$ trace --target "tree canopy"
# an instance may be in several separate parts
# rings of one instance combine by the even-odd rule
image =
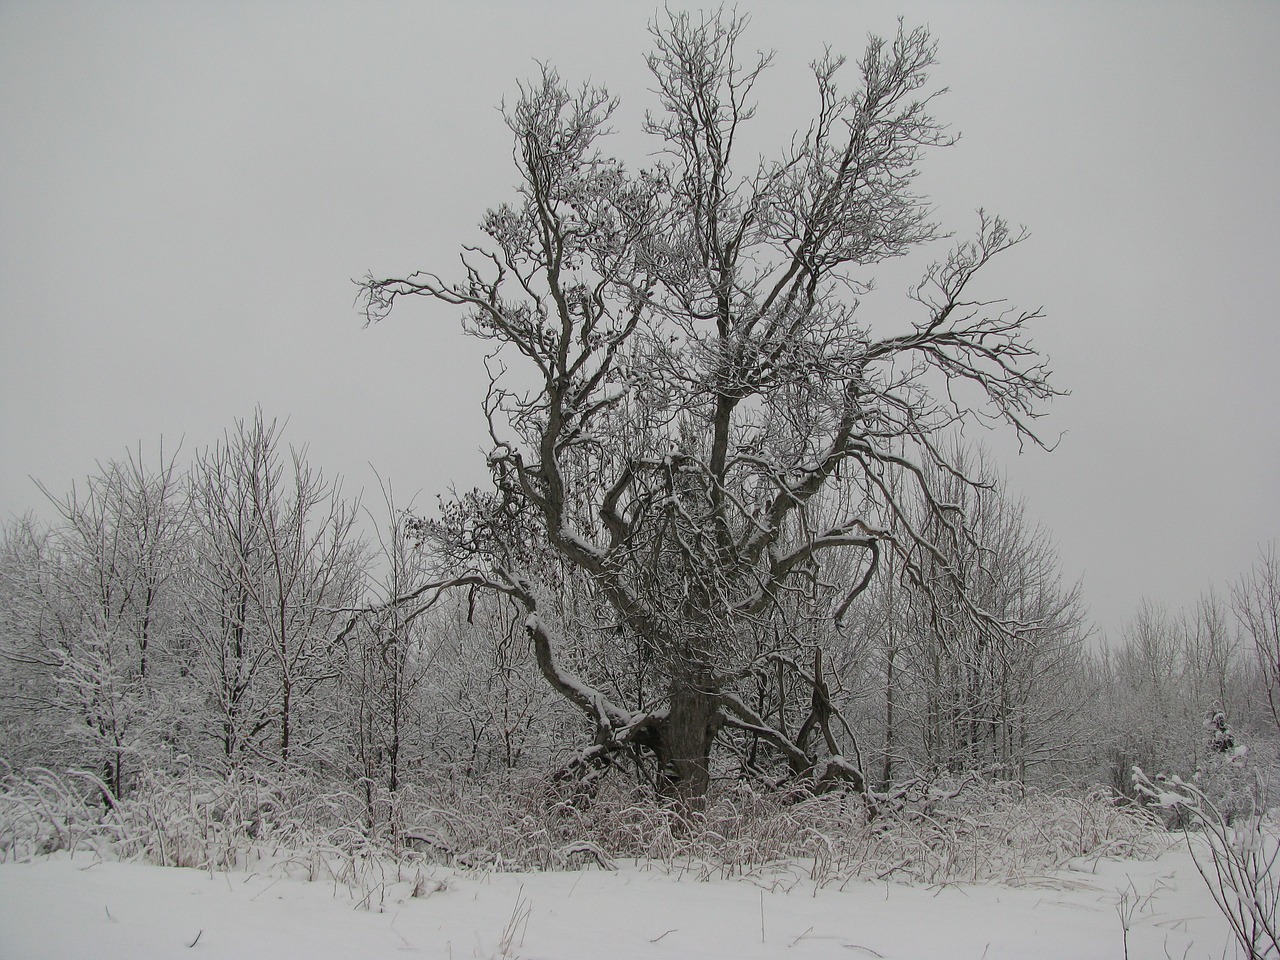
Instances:
[[[755,110],[754,92],[772,56],[744,53],[745,16],[667,12],[653,27],[649,62],[659,106],[643,124],[658,145],[657,160],[635,171],[607,152],[604,141],[617,102],[600,86],[572,87],[546,66],[503,112],[515,142],[517,197],[485,214],[485,245],[463,249],[461,275],[449,281],[433,271],[363,281],[367,317],[378,322],[404,297],[426,297],[460,310],[468,333],[492,343],[486,400],[494,488],[419,526],[422,539],[447,560],[438,579],[400,600],[421,603],[454,586],[489,587],[519,602],[544,677],[590,720],[594,742],[581,758],[588,767],[626,758],[646,769],[661,793],[691,802],[706,792],[714,742],[723,733],[763,743],[789,780],[864,782],[852,733],[835,725],[820,651],[888,550],[915,589],[946,592],[945,614],[988,631],[1017,631],[1021,626],[983,608],[950,558],[970,537],[961,508],[938,493],[935,479],[963,474],[945,439],[964,423],[1002,424],[1035,443],[1037,404],[1055,395],[1045,360],[1025,337],[1038,312],[975,296],[972,280],[987,263],[1025,236],[980,210],[977,233],[925,267],[894,333],[879,336],[860,306],[875,265],[942,239],[914,182],[924,153],[953,142],[932,111],[939,91],[929,88],[937,45],[926,29],[901,27],[892,39],[871,38],[855,68],[828,52],[812,64],[816,98],[812,119],[771,157],[742,156],[741,137]],[[601,625],[644,666],[643,679],[626,684],[571,650]],[[591,603],[570,612],[549,587],[568,578]]]

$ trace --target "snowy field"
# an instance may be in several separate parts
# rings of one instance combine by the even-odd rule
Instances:
[[[437,868],[399,881],[392,875],[369,896],[339,884],[252,873],[215,873],[100,860],[84,853],[0,865],[0,958],[88,958],[126,960],[179,957],[333,960],[404,957],[568,960],[812,958],[881,958],[885,960],[1132,960],[1235,957],[1229,934],[1185,848],[1175,846],[1155,860],[1089,860],[1020,887],[956,884],[926,888],[871,881],[816,889],[802,868],[749,879],[704,881],[636,865],[618,870],[524,874],[468,874]]]

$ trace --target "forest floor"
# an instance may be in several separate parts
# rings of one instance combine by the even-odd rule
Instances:
[[[706,879],[639,864],[609,872],[481,873],[429,867],[354,889],[333,879],[314,882],[272,871],[218,873],[98,859],[85,852],[0,864],[0,958],[97,958],[101,960],[200,958],[341,960],[396,957],[567,960],[821,958],[900,960],[1214,960],[1235,955],[1228,930],[1182,842],[1151,860],[1088,859],[1018,886],[953,884],[924,887],[864,880],[817,888],[803,863],[740,879]]]

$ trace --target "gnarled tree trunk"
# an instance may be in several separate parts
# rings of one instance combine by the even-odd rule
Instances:
[[[659,791],[664,798],[677,802],[684,810],[699,809],[710,786],[710,760],[712,745],[722,723],[719,698],[705,674],[678,674],[672,678],[669,689],[669,713],[658,729]]]

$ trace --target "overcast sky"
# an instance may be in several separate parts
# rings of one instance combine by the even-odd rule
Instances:
[[[651,101],[643,61],[652,6],[636,3],[64,3],[0,1],[0,519],[42,506],[33,476],[57,492],[130,447],[201,449],[260,404],[327,474],[343,474],[347,491],[377,490],[372,466],[425,506],[450,485],[482,482],[481,352],[441,307],[408,304],[378,328],[362,329],[351,278],[449,268],[486,208],[509,198],[513,181],[508,134],[495,107],[543,58],[568,78],[604,81],[622,100],[615,148],[639,166],[649,146],[633,131]],[[1079,580],[1102,631],[1115,634],[1143,597],[1181,607],[1210,585],[1224,586],[1251,563],[1260,544],[1280,537],[1280,321],[1280,3],[791,3],[739,3],[754,18],[747,44],[777,50],[776,66],[759,85],[758,143],[782,143],[814,104],[805,66],[827,45],[856,59],[869,32],[892,33],[897,15],[929,25],[940,43],[938,115],[963,136],[958,146],[929,156],[922,182],[946,228],[970,231],[979,205],[1029,227],[1033,238],[993,267],[984,290],[1047,312],[1035,336],[1069,395],[1049,408],[1045,432],[1064,435],[1055,453],[1023,453],[988,435],[1012,484],[1057,540],[1067,578]],[[886,269],[875,310],[892,316],[906,277]]]

